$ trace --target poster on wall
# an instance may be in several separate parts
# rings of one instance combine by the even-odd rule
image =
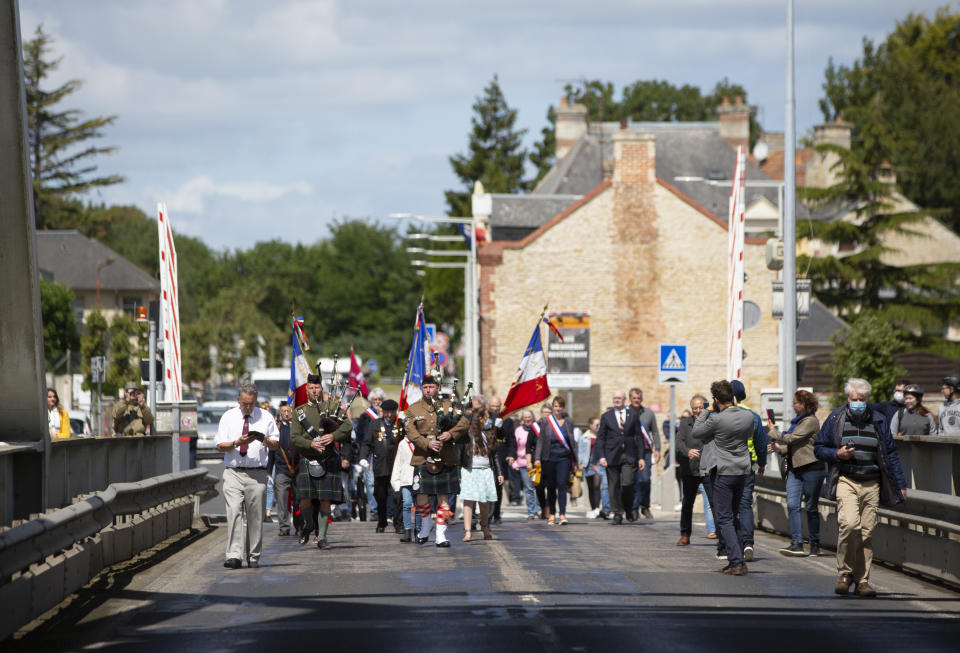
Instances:
[[[548,319],[552,328],[548,329],[547,356],[547,380],[551,389],[585,389],[591,387],[590,364],[590,314],[585,312],[555,312],[549,314]]]

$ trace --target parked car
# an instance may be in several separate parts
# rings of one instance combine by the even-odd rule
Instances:
[[[215,440],[221,417],[229,409],[238,405],[235,397],[230,401],[213,401],[202,404],[198,407],[197,420],[197,447],[198,455],[208,455],[216,452],[216,444]]]
[[[79,411],[69,411],[69,417],[70,423],[71,437],[92,437],[92,429],[89,416],[87,413]]]
[[[221,386],[219,387],[205,390],[203,394],[204,403],[231,401],[235,402],[237,398],[237,388],[234,386]]]

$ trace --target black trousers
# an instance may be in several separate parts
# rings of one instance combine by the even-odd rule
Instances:
[[[503,495],[503,488],[502,484],[496,482],[496,477],[495,479],[496,493],[497,499],[494,504],[493,515],[492,515],[494,519],[501,519],[501,507]]]
[[[616,465],[609,465],[605,468],[607,476],[611,508],[614,514],[622,515],[625,509],[632,511],[634,502],[636,463],[624,463]]]
[[[681,499],[682,503],[680,521],[681,536],[690,536],[692,532],[692,520],[693,508],[698,492],[699,485],[702,481],[702,477],[694,475],[680,474],[681,490]]]
[[[387,523],[387,511],[388,513],[387,498],[388,492],[392,493],[389,476],[374,476],[374,496],[377,503],[378,527],[385,527]]]

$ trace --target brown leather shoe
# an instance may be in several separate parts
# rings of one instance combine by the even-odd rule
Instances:
[[[687,536],[681,536],[677,542],[677,546],[685,546],[689,545],[691,539]]]
[[[856,584],[855,595],[863,597],[875,597],[877,594],[876,590],[870,586],[866,580],[862,580]]]
[[[728,566],[720,570],[721,573],[728,575],[742,576],[748,574],[748,569],[746,564],[738,566]]]
[[[642,516],[647,519],[653,519],[654,517],[649,509],[650,508],[643,508],[641,511]]]
[[[835,587],[835,593],[839,595],[844,595],[848,594],[850,586],[853,584],[853,577],[849,574],[840,574]]]

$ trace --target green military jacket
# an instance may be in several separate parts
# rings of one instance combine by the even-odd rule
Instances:
[[[119,435],[126,436],[145,435],[147,427],[153,424],[154,418],[147,404],[141,406],[137,403],[131,404],[125,400],[115,404],[112,414],[114,431]]]
[[[321,426],[320,410],[332,414],[336,407],[336,400],[328,400],[320,403],[320,408],[315,404],[308,402],[296,408],[291,423],[290,435],[292,444],[304,458],[313,459],[319,459],[322,455],[311,447],[312,438],[300,424],[298,415],[298,411],[302,408],[308,421],[320,434],[326,434]],[[348,442],[351,438],[352,425],[349,419],[345,419],[341,425],[333,432],[335,442]]]
[[[417,466],[424,464],[427,456],[436,455],[429,449],[428,444],[431,436],[435,437],[440,435],[437,426],[437,406],[442,403],[439,399],[430,404],[422,398],[407,409],[404,423],[407,437],[414,446],[414,450],[410,465]],[[462,414],[456,425],[449,430],[453,439],[444,442],[439,454],[445,466],[457,466],[459,462],[459,455],[453,440],[458,440],[467,433],[469,426],[468,420]],[[442,409],[446,414],[453,409],[450,400],[443,400]]]

